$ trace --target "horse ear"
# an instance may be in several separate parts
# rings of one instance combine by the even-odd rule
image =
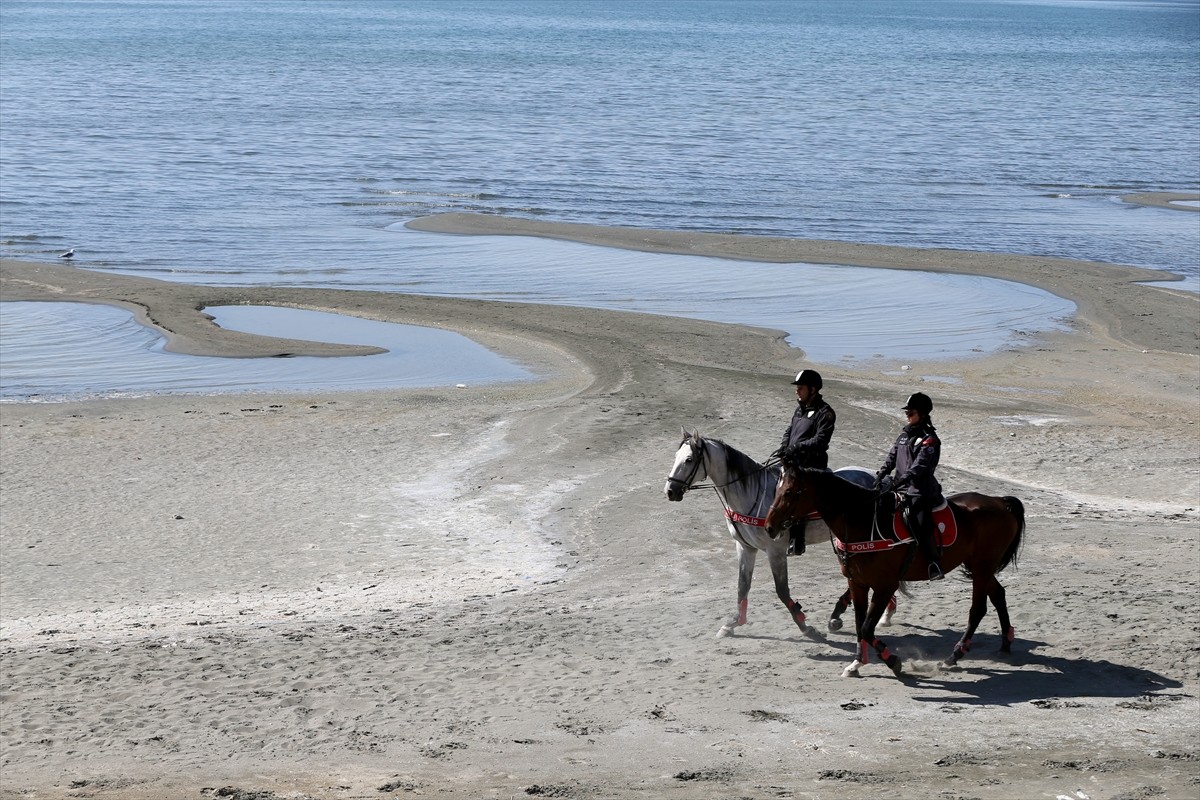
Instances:
[[[692,429],[691,436],[694,440],[699,441],[701,437],[696,429]]]
[[[686,441],[689,437],[688,431],[682,426],[681,427],[682,441]]]

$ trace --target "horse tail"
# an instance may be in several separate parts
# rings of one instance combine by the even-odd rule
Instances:
[[[1001,499],[1007,509],[1015,518],[1017,525],[1016,534],[1003,556],[996,570],[997,574],[1011,564],[1015,564],[1023,543],[1023,535],[1026,527],[1025,518],[1025,509],[1023,503],[1017,498],[1013,496],[1005,496]]]

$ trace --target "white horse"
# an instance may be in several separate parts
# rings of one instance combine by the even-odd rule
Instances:
[[[727,528],[735,542],[739,558],[738,603],[736,613],[718,630],[717,638],[732,635],[735,628],[747,624],[748,598],[757,552],[764,551],[770,564],[777,594],[802,632],[807,631],[806,620],[800,604],[791,597],[788,582],[788,536],[771,536],[765,530],[765,515],[771,504],[780,475],[778,467],[761,464],[719,439],[701,437],[698,433],[685,431],[664,489],[668,501],[680,501],[688,490],[695,488],[714,488],[724,508]],[[829,528],[818,518],[809,521],[805,533],[806,544],[829,542]],[[875,479],[872,473],[860,467],[846,467],[836,473],[859,485],[870,487]],[[828,623],[830,631],[842,628],[841,616],[849,602],[848,589],[835,606]],[[882,624],[889,624],[894,605],[887,612]],[[710,481],[710,486],[699,486],[705,480]]]

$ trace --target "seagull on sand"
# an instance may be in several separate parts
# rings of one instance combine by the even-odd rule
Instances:
[[[60,254],[59,257],[68,259],[73,258],[75,254],[75,250],[72,248],[65,252]]]

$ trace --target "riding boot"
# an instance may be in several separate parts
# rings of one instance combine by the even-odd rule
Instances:
[[[797,555],[795,556],[803,555],[806,549],[805,532],[807,524],[807,520],[799,520],[794,522],[789,529],[790,541],[788,551],[788,556]]]
[[[945,577],[940,565],[940,557],[939,548],[933,540],[932,532],[924,532],[918,538],[923,554],[928,562],[928,579],[931,581],[941,580]]]
[[[913,508],[910,518],[914,524],[914,532],[922,551],[928,563],[927,574],[930,581],[942,580],[945,576],[940,566],[940,548],[934,539],[930,510],[923,508]]]

